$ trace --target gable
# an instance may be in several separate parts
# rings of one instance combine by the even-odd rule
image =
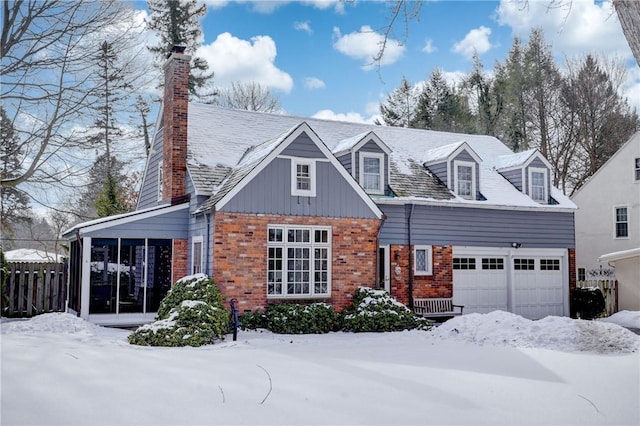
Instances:
[[[296,159],[303,159],[317,168],[316,191],[322,192],[338,184],[350,198],[344,199],[342,204],[360,205],[362,203],[367,206],[369,212],[365,214],[358,208],[354,209],[359,212],[356,217],[382,217],[382,212],[348,173],[308,125],[303,122],[294,128],[273,139],[249,149],[219,191],[198,210],[202,211],[213,207],[221,211],[237,208],[249,208],[256,213],[263,213],[262,208],[272,208],[269,203],[259,203],[260,195],[256,198],[257,187],[261,187],[264,192],[267,187],[276,189],[281,192],[280,201],[284,201],[285,197],[295,197],[297,204],[306,199],[308,205],[314,204],[310,200],[316,196],[292,195],[292,183],[291,170]],[[270,169],[261,176],[262,182],[251,184],[266,168]],[[321,199],[323,203],[333,204],[336,200],[335,195],[333,199]],[[238,196],[233,207],[224,208]],[[330,165],[333,173],[324,167],[323,163]],[[271,165],[277,159],[289,160],[287,162],[280,161]],[[246,196],[254,197],[253,201],[247,200]],[[322,207],[318,212],[326,211],[326,207]],[[350,187],[351,191],[346,190],[345,184]],[[249,184],[247,191],[240,195]],[[289,186],[281,186],[288,181]]]

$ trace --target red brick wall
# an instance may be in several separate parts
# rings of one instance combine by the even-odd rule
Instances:
[[[172,285],[179,279],[187,275],[188,253],[188,240],[184,239],[173,239],[172,256]]]
[[[163,199],[168,199],[186,194],[186,166],[187,144],[187,124],[189,91],[188,87],[189,79],[189,69],[190,56],[182,54],[174,53],[164,65],[165,76],[164,91],[163,132]]]
[[[413,298],[422,298],[452,297],[453,291],[452,246],[433,246],[432,259],[432,275],[428,276],[413,275]],[[409,304],[409,280],[410,276],[409,261],[409,256],[413,254],[406,245],[393,245],[390,247],[391,265],[391,269],[390,273],[391,281],[391,294],[401,302],[407,305]]]
[[[267,228],[269,224],[320,226],[332,226],[331,273],[331,297],[315,300],[330,303],[339,311],[350,304],[355,290],[359,286],[374,287],[376,278],[377,235],[380,224],[378,219],[327,218],[296,216],[262,215],[216,212],[214,222],[213,278],[221,292],[227,299],[236,298],[241,312],[265,307],[267,303],[284,302],[300,302],[300,300],[267,298],[266,290],[267,272]]]

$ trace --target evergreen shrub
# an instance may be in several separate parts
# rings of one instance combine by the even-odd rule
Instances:
[[[264,328],[275,333],[284,334],[317,334],[326,333],[333,330],[337,321],[338,316],[332,306],[324,303],[314,303],[306,306],[295,304],[276,304],[268,305],[264,312],[258,311],[245,314],[240,318],[241,325],[243,329],[253,329]]]
[[[227,331],[229,315],[223,304],[223,299],[212,279],[203,274],[197,274],[179,279],[161,302],[155,322],[140,327],[129,336],[129,343],[146,346],[198,346],[215,343],[216,340],[223,339]]]
[[[341,326],[344,331],[361,332],[384,332],[417,329],[429,330],[434,322],[416,315],[412,311],[389,295],[386,291],[360,287],[355,292],[353,303],[342,312],[341,319]]]

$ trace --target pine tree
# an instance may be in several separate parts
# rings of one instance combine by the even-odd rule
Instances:
[[[171,53],[175,45],[185,46],[185,53],[192,56],[191,63],[191,72],[189,78],[189,88],[192,95],[205,99],[212,96],[213,92],[207,90],[207,85],[213,76],[213,72],[209,72],[208,63],[202,58],[194,56],[201,43],[200,39],[202,34],[199,21],[206,13],[206,5],[200,5],[194,0],[148,0],[148,5],[150,12],[150,20],[146,22],[149,28],[156,31],[160,38],[159,45],[149,47],[150,51],[156,55],[156,66],[161,69],[166,59]]]
[[[380,107],[380,111],[383,120],[388,126],[403,127],[409,127],[414,118],[418,101],[418,94],[414,86],[411,85],[407,79],[403,77],[400,86],[392,91],[388,96],[386,101]]]
[[[526,89],[526,83],[524,73],[524,56],[523,47],[520,39],[516,37],[506,59],[504,64],[497,63],[495,69],[496,78],[504,83],[504,111],[498,125],[497,136],[509,147],[516,152],[527,149],[529,142],[525,117],[527,107],[524,100],[524,93]]]
[[[3,236],[12,236],[14,233],[14,227],[19,222],[29,223],[31,220],[31,213],[29,209],[29,200],[26,194],[16,187],[2,185],[0,188],[0,223],[1,227],[0,232]],[[13,126],[11,121],[7,115],[4,107],[0,105],[0,153],[1,165],[0,176],[2,180],[12,178],[19,175],[22,169],[20,160],[23,156],[22,146]]]
[[[89,171],[89,182],[81,194],[76,203],[80,208],[74,213],[82,220],[93,219],[104,215],[124,213],[130,210],[132,206],[127,201],[129,197],[129,178],[124,171],[124,164],[114,156],[108,162],[105,154],[101,154],[96,159],[93,165]]]
[[[454,86],[447,83],[441,69],[436,67],[432,72],[420,95],[413,120],[409,127],[423,128],[442,131],[473,133],[474,129],[467,99],[463,94],[459,93]]]
[[[466,78],[465,85],[475,96],[475,101],[477,108],[476,118],[478,133],[489,135],[496,136],[497,132],[497,124],[503,111],[503,87],[502,82],[493,79],[484,72],[484,67],[478,55],[474,54],[474,65],[472,70]]]

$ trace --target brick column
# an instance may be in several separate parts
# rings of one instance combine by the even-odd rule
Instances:
[[[188,275],[187,267],[188,261],[188,240],[184,239],[174,239],[172,249],[172,285],[179,279],[187,275]]]

